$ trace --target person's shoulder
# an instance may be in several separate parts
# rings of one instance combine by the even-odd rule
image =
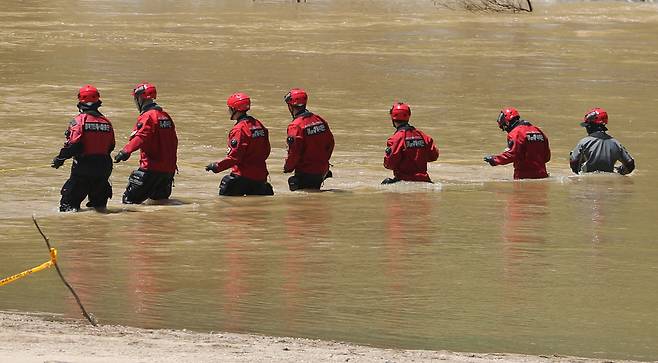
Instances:
[[[308,113],[310,113],[310,117],[314,118],[315,119],[320,120],[326,123],[328,122],[321,116],[317,114],[310,112]]]
[[[426,133],[422,133],[423,137],[429,142],[430,141],[434,142],[434,140],[432,136]]]
[[[305,112],[305,113],[298,115],[293,122],[295,122],[301,125],[305,125],[306,124],[311,123],[321,118],[314,114],[309,112]]]
[[[287,127],[287,131],[289,135],[292,135],[303,136],[303,131],[302,133],[303,128],[303,124],[295,118]]]
[[[540,132],[544,137],[544,138],[548,139],[548,137],[544,131],[543,130],[543,129],[537,126],[532,126],[534,127],[536,131]]]
[[[399,140],[404,139],[405,135],[405,134],[404,130],[398,129],[387,139],[390,141],[395,141]]]
[[[234,124],[231,128],[229,132],[231,134],[235,134],[233,133],[239,132],[245,128],[245,123],[241,122]]]
[[[255,125],[258,127],[263,129],[267,131],[268,130],[264,123],[259,119],[255,119]]]
[[[539,131],[543,132],[542,128],[536,125],[531,125],[531,127]]]
[[[302,117],[296,117],[296,118],[292,120],[288,126],[288,128],[302,128],[305,122],[304,118]]]
[[[69,121],[69,127],[74,127],[78,125],[79,124],[83,123],[84,118],[83,115],[84,114],[78,114]]]
[[[155,116],[156,114],[159,119],[162,115],[163,116],[172,121],[174,121],[173,120],[169,113],[160,107],[158,107],[153,109]]]
[[[111,124],[112,122],[110,118],[105,115],[101,115],[103,116],[100,116],[100,118],[106,121],[106,122]]]
[[[592,138],[589,136],[587,136],[582,138],[574,145],[574,149],[581,149],[585,147],[586,147],[587,144],[591,142]]]
[[[617,145],[622,148],[624,148],[624,147],[621,142],[617,139],[609,135],[609,139],[607,140],[611,140],[610,141],[615,143]]]
[[[541,128],[537,125],[536,125],[529,121],[525,120],[520,124],[520,125],[522,129],[531,130],[536,131],[543,132]]]
[[[264,125],[263,121],[258,118],[251,116],[249,116],[249,123],[254,124],[259,126],[264,127]]]
[[[158,114],[156,110],[152,109],[145,111],[138,116],[138,118],[139,120],[156,119]]]
[[[511,131],[513,132],[517,131],[518,132],[524,132],[522,133],[531,132],[539,132],[543,134],[544,133],[542,129],[538,126],[531,123],[532,122],[525,121],[525,122],[521,124],[513,130]]]
[[[618,143],[618,141],[611,135],[606,132],[601,132],[600,138],[606,140],[611,140]]]
[[[526,125],[519,125],[507,133],[507,136],[511,138],[512,137],[514,137],[518,135],[524,135],[528,130]]]

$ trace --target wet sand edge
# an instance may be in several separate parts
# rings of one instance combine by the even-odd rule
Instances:
[[[384,349],[338,342],[296,338],[290,338],[230,333],[197,333],[184,330],[144,329],[113,325],[94,327],[87,325],[84,321],[60,320],[26,313],[0,312],[0,362],[48,362],[53,361],[76,362],[150,362],[154,361],[165,362],[209,361],[276,362],[304,361],[311,362],[400,362],[404,361],[487,362],[612,362],[605,360],[554,355],[548,356],[536,356],[501,353],[473,353],[438,351]]]

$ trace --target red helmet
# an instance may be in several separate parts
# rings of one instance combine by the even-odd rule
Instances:
[[[157,95],[156,89],[154,85],[146,82],[136,85],[132,92],[132,96],[136,98],[138,97],[141,99],[156,99]]]
[[[409,121],[411,114],[411,110],[408,104],[403,103],[399,102],[394,103],[389,112],[392,120],[397,121]]]
[[[250,108],[250,98],[246,93],[242,93],[238,92],[231,95],[227,100],[227,106],[232,109],[236,111],[248,111]]]
[[[592,109],[585,115],[581,124],[582,127],[585,127],[589,125],[606,125],[608,122],[608,115],[606,111],[601,108],[596,107]]]
[[[513,121],[520,118],[520,114],[515,108],[511,107],[505,107],[500,113],[498,117],[497,122],[501,130],[505,130],[509,125]]]
[[[97,88],[91,85],[87,84],[79,89],[78,98],[79,102],[86,103],[93,103],[98,102],[100,98],[100,94]]]
[[[298,88],[293,88],[288,92],[284,98],[285,102],[290,105],[303,107],[307,104],[308,96],[306,92],[302,89]]]

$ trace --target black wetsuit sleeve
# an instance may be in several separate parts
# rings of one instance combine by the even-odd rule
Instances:
[[[63,159],[68,159],[77,156],[81,154],[83,150],[83,146],[82,143],[78,142],[79,143],[72,144],[66,143],[61,149],[57,157]]]
[[[630,174],[635,168],[635,162],[631,155],[630,154],[624,147],[624,146],[619,143],[617,143],[620,150],[620,160],[624,168],[620,168],[620,169],[619,173],[623,175],[628,174]]]
[[[635,164],[634,159],[630,159],[629,161],[622,161],[622,166],[618,168],[618,170],[619,174],[623,175],[630,174],[635,168]]]

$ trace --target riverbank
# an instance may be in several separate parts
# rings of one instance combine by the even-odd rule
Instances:
[[[295,338],[287,338],[228,333],[197,333],[184,330],[153,330],[107,325],[95,328],[88,325],[83,321],[61,321],[46,317],[27,314],[0,312],[0,362],[128,362],[269,362],[423,362],[430,361],[459,362],[560,362],[599,363],[612,361],[560,356],[534,356],[498,353],[461,353],[457,352],[385,349],[353,345],[345,343]]]

